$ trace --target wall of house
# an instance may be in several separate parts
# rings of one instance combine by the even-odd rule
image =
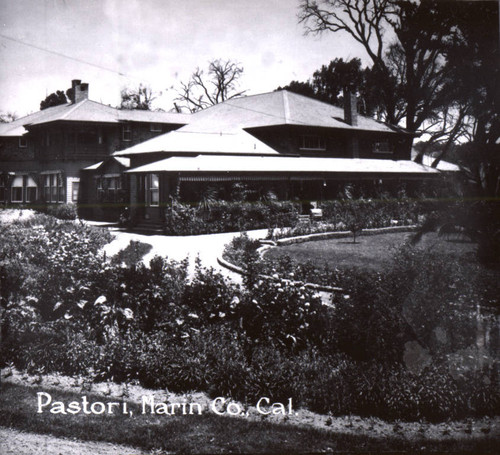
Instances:
[[[99,217],[111,213],[100,209],[95,200],[96,189],[93,185],[93,181],[81,181],[83,168],[90,166],[111,156],[113,152],[130,147],[181,126],[176,124],[152,124],[144,122],[129,122],[125,136],[122,123],[73,122],[56,122],[29,127],[26,143],[26,147],[20,147],[19,137],[0,137],[0,173],[6,175],[10,172],[16,175],[33,175],[38,183],[38,200],[44,198],[43,176],[53,172],[61,175],[63,197],[58,202],[75,203],[75,188],[81,193],[78,197],[79,202],[97,207],[96,213],[89,213],[93,217]],[[10,203],[10,187],[2,191],[8,198],[2,202]],[[10,185],[14,177],[12,176],[5,181]]]
[[[150,123],[137,123],[117,124],[95,123],[58,122],[50,125],[40,125],[30,128],[30,134],[34,149],[34,159],[41,160],[60,160],[87,159],[98,161],[109,156],[115,151],[125,149],[175,128],[173,125],[161,126],[161,131],[151,131]],[[127,130],[123,131],[126,124]]]
[[[319,128],[288,126],[257,128],[247,130],[254,136],[282,154],[297,154],[303,156],[346,158],[355,157],[377,159],[395,159],[399,160],[410,159],[412,137],[405,134],[378,132],[371,132],[359,131],[353,132],[346,130],[334,130],[326,128]]]
[[[117,125],[117,129],[111,141],[111,146],[114,151],[124,150],[132,146],[143,142],[157,136],[179,128],[184,125],[176,124],[163,124],[140,122],[124,122]]]
[[[6,163],[13,161],[29,161],[34,159],[35,153],[35,147],[32,139],[24,138],[23,142],[20,137],[0,137],[0,170],[7,167]]]

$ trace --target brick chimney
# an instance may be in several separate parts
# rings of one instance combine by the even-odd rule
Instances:
[[[72,80],[72,86],[69,94],[70,96],[70,101],[75,104],[85,99],[88,99],[88,91],[89,83],[81,83],[81,80],[74,79],[76,80]]]
[[[356,95],[347,90],[344,90],[344,119],[347,124],[354,126],[358,125],[357,99]]]

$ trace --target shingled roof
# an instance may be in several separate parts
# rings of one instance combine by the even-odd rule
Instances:
[[[48,108],[29,115],[6,124],[0,124],[0,136],[21,136],[27,132],[26,128],[33,126],[60,121],[79,122],[112,123],[131,122],[159,123],[172,124],[187,124],[191,114],[186,114],[163,112],[128,110],[122,110],[98,103],[91,100],[85,99],[77,103],[69,103]]]
[[[228,132],[196,132],[182,129],[170,132],[153,138],[122,151],[115,152],[113,156],[127,156],[158,152],[171,152],[177,154],[190,154],[194,153],[213,154],[234,154],[236,153],[244,155],[278,155],[278,152],[243,130],[239,130]]]
[[[393,127],[368,117],[358,115],[358,123],[355,127],[344,121],[344,110],[336,106],[285,90],[278,91],[232,99],[193,114],[190,124],[182,129],[186,131],[206,132],[217,131],[229,132],[239,129],[247,129],[270,126],[285,125],[290,125],[333,128],[339,129],[393,133],[394,132],[402,132],[400,128]]]

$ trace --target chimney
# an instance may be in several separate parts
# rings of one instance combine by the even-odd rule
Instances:
[[[73,88],[74,94],[74,102],[75,104],[85,99],[88,99],[88,90],[89,84],[87,83],[80,83]]]
[[[357,126],[358,124],[357,102],[357,98],[355,94],[350,92],[349,90],[344,89],[344,119],[346,123],[353,126]]]

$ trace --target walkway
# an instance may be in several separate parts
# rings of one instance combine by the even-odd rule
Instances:
[[[189,256],[189,271],[191,277],[193,275],[196,256],[199,256],[203,266],[208,268],[212,267],[236,283],[241,283],[241,276],[220,266],[217,261],[217,257],[221,256],[226,244],[230,243],[232,239],[241,234],[238,232],[191,236],[181,236],[147,235],[135,233],[122,232],[114,228],[110,228],[111,233],[115,236],[114,240],[104,248],[106,255],[110,256],[114,255],[120,250],[125,248],[131,240],[138,241],[152,245],[152,250],[144,257],[144,261],[147,265],[152,257],[157,255],[180,261]],[[248,231],[249,237],[255,239],[264,239],[267,233],[267,229]]]

